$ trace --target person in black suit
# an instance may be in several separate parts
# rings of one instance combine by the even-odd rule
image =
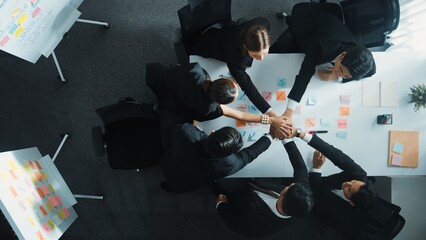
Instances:
[[[262,97],[246,72],[246,68],[251,66],[254,59],[261,61],[268,52],[271,43],[269,31],[269,23],[267,19],[259,17],[240,24],[233,22],[224,25],[219,28],[211,27],[204,31],[200,36],[192,38],[192,42],[186,44],[189,53],[202,56],[208,58],[214,58],[226,63],[231,74],[251,101],[262,113],[266,113],[271,116],[277,115],[272,110],[268,102]]]
[[[300,69],[293,86],[288,96],[289,100],[284,116],[291,119],[296,104],[300,101],[306,90],[311,78],[316,73],[316,66],[325,63],[332,62],[335,66],[324,69],[318,69],[318,74],[321,79],[326,80],[338,79],[343,82],[347,82],[352,80],[356,80],[374,75],[376,70],[374,59],[370,51],[360,43],[357,39],[343,23],[334,15],[322,9],[322,3],[297,3],[292,10],[292,14],[286,17],[289,28],[284,32],[270,48],[270,53],[306,53]]]
[[[165,176],[166,180],[162,185],[163,189],[170,192],[187,192],[192,191],[203,185],[208,185],[216,179],[219,179],[232,174],[241,169],[256,158],[270,146],[272,139],[270,135],[261,137],[249,147],[242,149],[243,143],[242,136],[235,128],[229,127],[224,127],[208,135],[198,128],[190,124],[186,123],[175,127],[173,143],[170,148],[165,151],[165,155],[160,163],[162,169]]]
[[[308,172],[304,161],[297,147],[293,141],[285,139],[283,143],[292,164],[294,171],[292,183],[285,186],[276,186],[267,190],[255,182],[250,181],[242,186],[225,194],[219,194],[217,198],[217,210],[223,220],[228,227],[234,231],[248,237],[259,237],[268,235],[292,224],[299,218],[306,216],[312,208],[314,202],[313,195],[308,183]],[[226,189],[226,183],[222,182],[220,187]],[[279,196],[273,197],[274,193]]]
[[[325,142],[316,135],[311,135],[299,129],[295,133],[301,138],[306,140],[310,146],[316,149],[313,158],[313,168],[309,173],[309,182],[314,194],[315,204],[312,213],[322,223],[334,228],[351,239],[361,239],[362,216],[362,212],[371,208],[377,204],[378,198],[377,191],[368,179],[365,171],[348,156],[340,150]],[[336,166],[343,170],[342,172],[321,178],[321,168],[324,163],[327,158]]]
[[[212,81],[207,73],[198,63],[194,63],[178,66],[170,66],[157,63],[151,63],[146,65],[146,83],[154,92],[158,100],[161,119],[163,145],[165,149],[170,145],[171,133],[175,125],[181,123],[192,123],[193,120],[202,121],[212,120],[223,115],[242,121],[269,124],[275,129],[284,134],[290,134],[291,126],[285,124],[281,116],[277,117],[270,117],[267,115],[258,115],[233,109],[225,105],[234,101],[238,94],[238,88],[236,82],[230,79],[223,78]]]

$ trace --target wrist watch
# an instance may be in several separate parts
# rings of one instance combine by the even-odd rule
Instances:
[[[296,131],[296,137],[300,137],[300,135],[302,131],[302,129],[301,128],[297,128]]]

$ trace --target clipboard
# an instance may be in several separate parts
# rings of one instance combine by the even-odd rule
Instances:
[[[416,131],[395,131],[391,130],[389,133],[389,138],[388,161],[388,166],[413,167],[418,167],[419,151],[419,141],[420,133]],[[395,152],[394,149],[395,143],[403,146],[401,153]],[[400,163],[399,161],[397,165],[395,159],[400,159]]]

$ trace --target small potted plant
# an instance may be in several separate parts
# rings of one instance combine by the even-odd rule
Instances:
[[[417,111],[423,108],[426,108],[426,87],[424,83],[420,84],[418,84],[411,87],[410,88],[411,92],[408,94],[410,98],[408,103],[414,103],[414,111]]]

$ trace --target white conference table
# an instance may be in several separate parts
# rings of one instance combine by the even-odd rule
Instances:
[[[412,104],[408,104],[409,87],[416,84],[426,82],[426,53],[374,52],[377,69],[376,74],[370,78],[343,84],[336,81],[323,81],[314,75],[299,105],[301,109],[300,113],[293,116],[294,125],[307,130],[329,130],[324,134],[318,134],[322,139],[340,149],[352,158],[371,176],[387,176],[426,175],[426,109],[414,112]],[[287,106],[287,101],[276,101],[275,90],[284,90],[288,94],[294,82],[295,77],[299,70],[304,54],[268,54],[263,61],[254,61],[252,66],[247,71],[259,92],[271,91],[273,97],[269,102],[276,114],[282,114]],[[270,147],[249,165],[229,177],[292,177],[293,171],[286,152],[280,141],[273,141]],[[393,166],[388,166],[389,130],[420,131],[419,148],[419,163],[417,168]],[[388,81],[397,82],[397,96],[398,107],[362,107],[362,81]],[[244,127],[237,127],[234,119],[223,116],[214,120],[196,123],[207,133],[225,126],[235,127],[244,134],[245,148],[254,142],[248,140],[248,136],[255,132],[257,137],[269,131],[269,127],[263,126],[259,124],[253,125],[248,124]],[[225,63],[212,59],[208,59],[197,56],[190,56],[190,62],[198,62],[210,75],[213,80],[223,75],[229,75],[229,71]],[[296,143],[309,169],[312,165],[312,157],[314,150],[302,140],[296,139]],[[340,101],[340,95],[350,95],[350,115],[345,117],[340,116],[339,106],[343,106]],[[386,113],[393,113],[393,125],[380,125],[376,123],[377,116]],[[327,160],[323,167],[323,176],[336,173],[341,171]],[[252,104],[246,96],[241,100],[237,100],[229,105],[234,108],[246,104],[250,110]],[[347,119],[347,129],[337,129],[337,119]],[[315,117],[315,127],[309,129],[305,123],[307,117]],[[316,98],[317,102],[315,106],[306,105],[309,97]],[[336,137],[338,131],[347,131],[347,139]],[[282,78],[286,79],[286,85],[283,89],[277,84]],[[325,127],[319,121],[329,122],[329,126]]]

